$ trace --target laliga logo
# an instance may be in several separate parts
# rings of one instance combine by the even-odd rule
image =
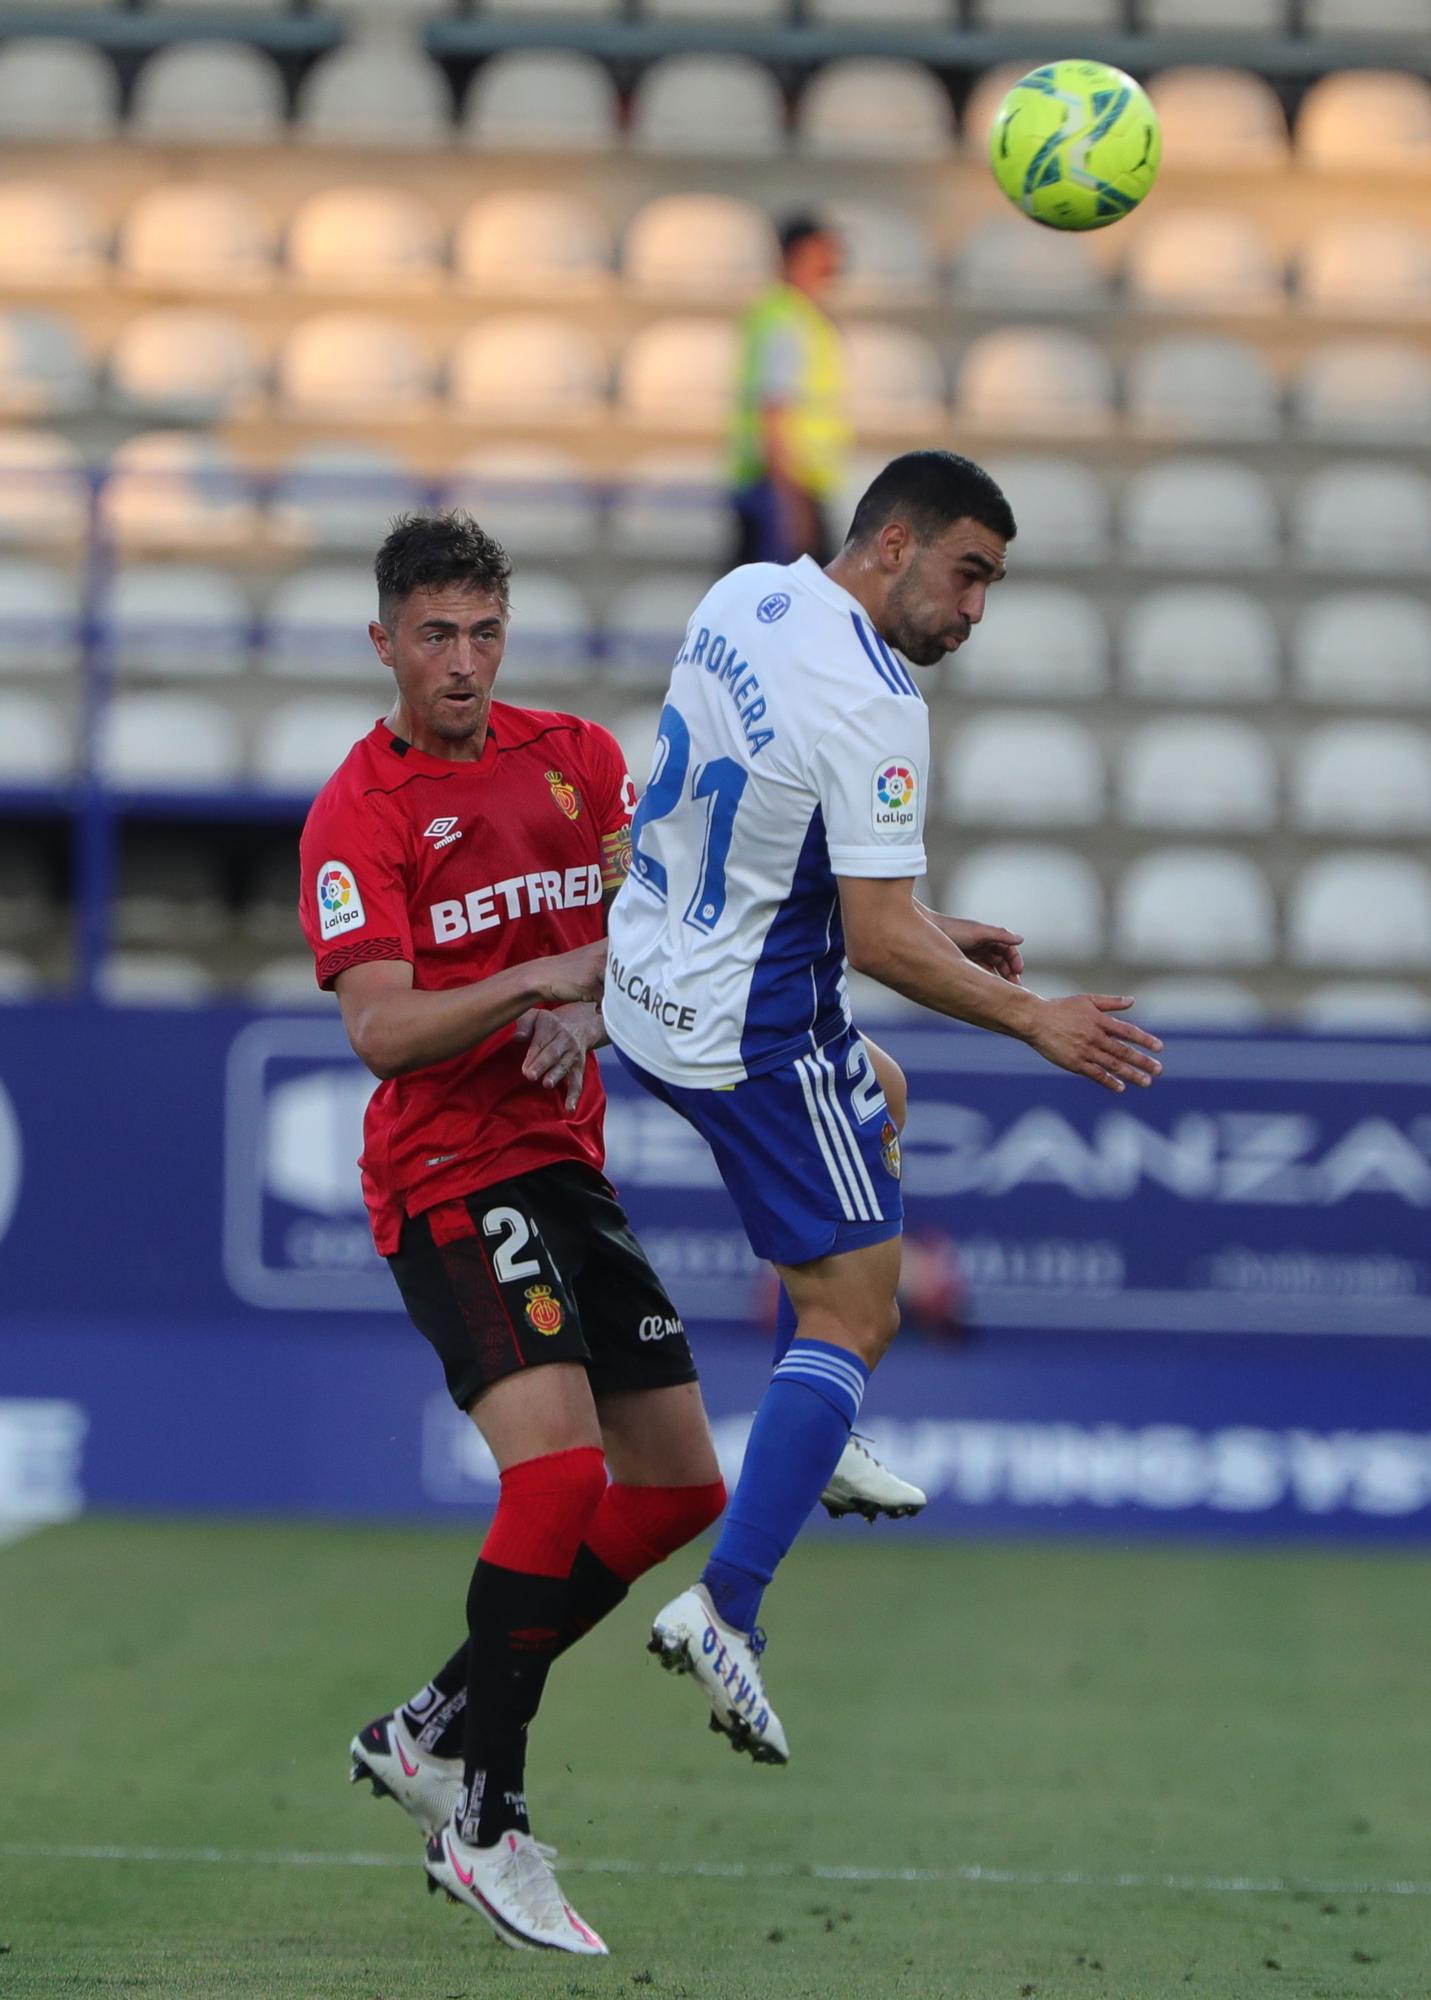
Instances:
[[[20,1189],[22,1160],[22,1145],[19,1124],[10,1099],[4,1088],[0,1084],[0,1239],[4,1238],[13,1216]]]
[[[916,778],[909,768],[900,764],[891,764],[880,773],[877,780],[877,790],[881,804],[890,810],[899,811],[905,808],[913,798],[916,787]]]
[[[352,883],[338,868],[331,868],[320,877],[319,888],[320,899],[325,910],[334,913],[346,907],[351,897]]]

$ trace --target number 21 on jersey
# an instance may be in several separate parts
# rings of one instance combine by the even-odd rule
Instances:
[[[641,848],[642,832],[673,813],[686,797],[688,776],[690,800],[706,804],[705,826],[695,884],[683,914],[683,921],[708,934],[717,927],[726,902],[726,869],[738,810],[749,774],[733,757],[710,758],[691,772],[690,733],[683,715],[668,702],[660,715],[652,776],[632,822],[632,874],[663,902],[669,898],[668,871],[663,863]]]

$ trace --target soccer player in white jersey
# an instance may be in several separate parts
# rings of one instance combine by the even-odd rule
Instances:
[[[759,1761],[786,1762],[787,1737],[764,1692],[757,1621],[762,1594],[845,1450],[868,1377],[895,1335],[902,1213],[883,1096],[846,1002],[846,963],[935,1012],[1023,1040],[1051,1062],[1118,1092],[1157,1076],[1159,1041],[1122,1017],[1132,999],[1106,995],[1047,1000],[972,961],[912,893],[925,864],[923,818],[930,763],[928,713],[911,668],[932,666],[967,640],[1004,568],[1016,524],[1004,495],[984,470],[951,452],[916,451],[892,461],[861,497],[845,546],[831,564],[745,565],[715,584],[693,614],[671,676],[651,778],[633,823],[633,867],[611,911],[604,1015],[616,1052],[646,1090],[674,1107],[707,1138],[756,1254],[772,1260],[797,1311],[797,1331],[764,1394],[719,1538],[700,1580],[656,1616],[650,1647],[669,1667],[695,1674],[710,1699],[712,1723]]]

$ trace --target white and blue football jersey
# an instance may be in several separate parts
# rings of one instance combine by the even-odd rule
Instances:
[[[663,708],[651,776],[632,826],[632,869],[610,912],[605,1017],[617,1048],[667,1084],[712,1088],[729,1086],[826,1045],[850,1025],[836,877],[915,878],[925,870],[923,827],[929,760],[928,710],[907,663],[882,641],[861,605],[807,557],[788,567],[761,563],[734,570],[709,590],[688,625]]]

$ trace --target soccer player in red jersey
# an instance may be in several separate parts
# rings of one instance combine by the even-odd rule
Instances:
[[[562,1898],[546,1850],[531,1838],[524,1792],[525,1742],[552,1660],[620,1602],[632,1582],[715,1520],[726,1499],[683,1326],[601,1171],[603,1091],[590,1051],[605,1039],[600,1013],[606,904],[626,869],[634,793],[615,739],[590,721],[493,702],[506,637],[510,567],[502,549],[464,513],[400,519],[376,556],[379,616],[369,636],[396,683],[396,701],[318,794],[302,834],[300,914],[322,985],[336,991],[353,1050],[381,1080],[366,1113],[361,1179],[374,1234],[413,1321],[438,1352],[453,1399],[472,1417],[500,1468],[500,1499],[467,1592],[468,1640],[411,1701],[363,1729],[353,1743],[354,1774],[395,1795],[429,1833],[424,1862],[431,1883],[482,1913],[506,1941],[597,1954],[607,1948]]]

